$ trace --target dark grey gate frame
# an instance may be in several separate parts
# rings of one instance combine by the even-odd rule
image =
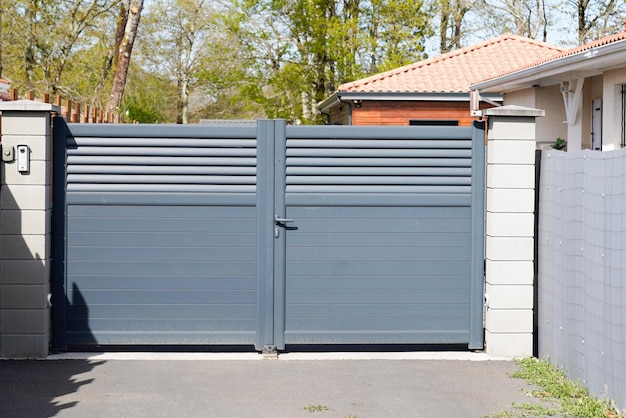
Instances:
[[[325,126],[287,127],[284,120],[259,120],[257,126],[257,210],[257,328],[255,349],[284,349],[285,313],[285,232],[274,237],[275,217],[285,217],[286,174],[286,141],[290,135],[340,139],[357,136],[364,139],[380,139],[393,130],[394,138],[403,137],[407,139],[430,139],[441,136],[443,131],[448,139],[472,139],[471,198],[471,256],[469,349],[482,349],[484,342],[483,315],[484,285],[484,213],[485,163],[484,124],[476,122],[473,127],[414,127],[398,130],[388,127],[331,127]],[[66,296],[65,282],[66,268],[65,262],[66,208],[65,200],[67,156],[65,137],[82,130],[113,131],[123,131],[137,127],[102,125],[97,126],[81,125],[67,126],[62,118],[55,118],[54,123],[54,154],[55,166],[54,189],[54,234],[53,287],[55,302]],[[62,350],[66,348],[65,333],[65,303],[54,303],[53,308],[53,348]],[[153,135],[163,137],[162,127],[156,126],[142,127]],[[201,130],[208,127],[176,127],[199,137]]]

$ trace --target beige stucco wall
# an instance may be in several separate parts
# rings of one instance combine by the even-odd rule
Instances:
[[[536,108],[536,88],[528,88],[526,89],[510,92],[504,93],[504,105],[514,105],[521,106],[529,108]]]
[[[622,107],[621,86],[626,83],[626,68],[610,71],[604,74],[602,91],[604,104],[603,109],[603,149],[609,150],[619,148],[621,143],[621,129]]]
[[[545,117],[540,117],[536,119],[536,132],[537,146],[540,148],[550,148],[556,141],[558,137],[567,138],[567,126],[564,122],[566,118],[565,113],[565,108],[562,95],[560,91],[560,86],[556,85],[542,88],[529,88],[507,93],[504,96],[504,105],[515,105],[544,110],[546,112]]]
[[[567,136],[567,125],[563,122],[566,120],[565,107],[562,94],[561,94],[559,85],[555,85],[539,89],[532,89],[537,91],[535,104],[535,108],[545,110],[546,114],[545,117],[537,118],[536,123],[537,143],[542,149],[550,146],[556,142],[556,138],[560,137],[565,139]]]

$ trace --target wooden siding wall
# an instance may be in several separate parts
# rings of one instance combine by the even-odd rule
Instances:
[[[364,101],[360,108],[352,106],[352,112],[353,125],[386,125],[407,126],[411,120],[459,120],[459,126],[471,126],[475,118],[470,115],[469,102],[419,101]],[[349,105],[345,104],[335,108],[330,113],[329,124],[337,125],[344,125],[348,124]],[[480,108],[485,109],[493,106],[482,102]]]

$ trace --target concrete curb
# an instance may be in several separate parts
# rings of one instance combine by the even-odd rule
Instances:
[[[483,352],[346,352],[323,352],[291,353],[279,353],[277,360],[283,361],[340,360],[445,360],[468,361],[509,361],[513,358],[493,357]],[[172,361],[176,360],[185,361],[246,361],[263,360],[263,355],[258,353],[184,353],[132,352],[114,353],[116,352],[100,353],[70,352],[50,355],[45,360],[143,360]]]

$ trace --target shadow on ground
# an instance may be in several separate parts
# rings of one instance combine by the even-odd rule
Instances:
[[[62,396],[76,392],[84,385],[91,383],[94,379],[83,379],[80,375],[90,371],[104,362],[88,361],[69,361],[1,360],[0,365],[0,417],[8,418],[15,417],[25,418],[32,417],[53,417],[63,410],[76,406],[77,402],[64,403],[58,400]]]

